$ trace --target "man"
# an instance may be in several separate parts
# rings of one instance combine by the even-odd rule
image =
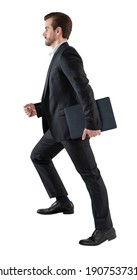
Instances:
[[[106,188],[98,168],[89,142],[89,138],[94,137],[101,134],[100,127],[100,123],[93,92],[88,80],[84,71],[81,57],[73,47],[70,47],[67,41],[72,29],[72,20],[65,14],[57,12],[53,12],[44,17],[45,23],[45,30],[43,34],[46,46],[52,47],[52,57],[48,71],[42,98],[40,103],[33,104],[31,103],[24,106],[25,113],[30,117],[35,116],[42,117],[44,135],[34,148],[31,154],[32,161],[43,183],[50,198],[55,197],[56,201],[49,208],[37,210],[37,213],[47,215],[59,213],[70,214],[74,213],[74,204],[69,200],[67,192],[53,164],[52,159],[64,148],[65,148],[74,164],[77,171],[78,171],[85,183],[91,199],[93,215],[95,224],[95,230],[90,238],[80,240],[79,244],[93,246],[98,245],[107,240],[112,240],[117,236],[113,227],[110,213]],[[81,103],[85,118],[85,128],[81,138],[75,139],[71,139],[64,112],[64,108]]]

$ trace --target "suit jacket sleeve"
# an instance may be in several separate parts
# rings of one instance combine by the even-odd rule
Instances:
[[[37,103],[34,104],[36,109],[37,115],[39,117],[43,116],[42,115],[42,106],[41,102]]]
[[[99,115],[94,97],[94,94],[92,89],[90,85],[89,86],[89,81],[85,73],[82,60],[80,56],[74,48],[70,47],[66,49],[65,49],[61,56],[60,61],[60,65],[62,70],[67,77],[69,81],[74,89],[76,93],[83,110],[85,117],[85,128],[93,130],[97,130],[101,128],[101,125]]]

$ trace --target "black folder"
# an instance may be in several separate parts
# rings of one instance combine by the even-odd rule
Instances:
[[[85,121],[84,114],[82,108],[80,104],[76,104],[78,105],[71,106],[64,109],[64,111],[70,134],[72,139],[74,139],[81,138],[82,136],[83,131],[85,127]],[[116,128],[117,126],[113,110],[110,99],[109,97],[103,97],[105,98],[97,99],[96,102],[99,113],[101,124],[101,130],[102,132]]]

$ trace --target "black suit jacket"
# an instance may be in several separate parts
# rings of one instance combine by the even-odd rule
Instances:
[[[64,108],[80,103],[82,107],[85,117],[85,128],[93,130],[96,130],[101,128],[98,112],[95,101],[93,91],[90,85],[84,70],[82,60],[80,56],[75,49],[65,42],[58,48],[53,57],[50,64],[46,80],[42,98],[40,103],[36,103],[35,105],[37,112],[38,117],[42,117],[43,127],[44,134],[49,128],[52,134],[56,141],[61,141],[65,140],[70,139],[70,136],[64,112]]]

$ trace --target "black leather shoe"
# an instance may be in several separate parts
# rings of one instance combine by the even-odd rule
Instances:
[[[56,213],[60,213],[62,212],[64,214],[73,214],[74,212],[74,206],[72,202],[70,201],[71,202],[65,205],[62,205],[59,201],[55,201],[51,206],[51,207],[44,209],[39,209],[38,208],[37,213],[45,215],[56,214]]]
[[[114,228],[113,227],[108,230],[95,230],[92,235],[92,236],[86,239],[81,240],[80,239],[79,244],[87,246],[95,246],[99,245],[104,242],[108,240],[108,241],[112,241],[111,240],[116,238],[116,233]]]

